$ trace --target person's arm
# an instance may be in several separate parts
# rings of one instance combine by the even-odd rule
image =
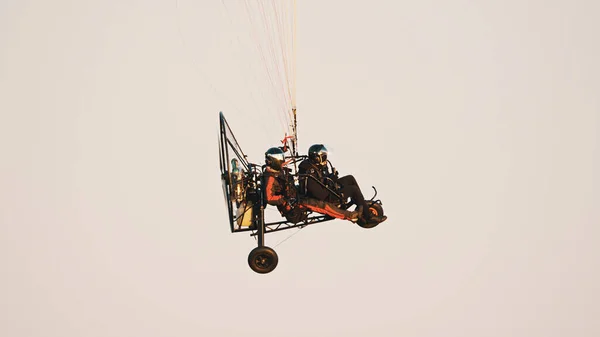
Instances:
[[[277,206],[280,205],[284,205],[285,201],[284,197],[281,194],[277,187],[277,184],[274,177],[268,175],[265,189],[266,193],[266,197],[267,201],[268,204]]]
[[[329,192],[328,190],[312,178],[318,178],[313,176],[312,176],[307,179],[307,188],[308,192],[320,200],[324,200],[328,196]]]

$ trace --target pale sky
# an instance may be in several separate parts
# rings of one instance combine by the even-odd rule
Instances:
[[[219,178],[217,143],[219,111],[223,111],[251,161],[262,163],[264,151],[281,140],[278,121],[265,118],[269,101],[259,99],[263,87],[249,70],[259,68],[238,37],[241,1],[206,0],[170,1],[26,1],[2,0],[0,12],[0,337],[181,337],[192,336],[363,337],[404,336],[427,337],[600,336],[600,249],[597,245],[600,221],[600,45],[597,1],[337,1],[298,1],[297,82],[299,145],[303,154],[312,143],[326,143],[331,150],[330,158],[341,174],[354,174],[368,198],[376,185],[389,220],[370,231],[341,219],[307,227],[276,247],[280,263],[272,273],[260,276],[249,269],[246,257],[257,241],[246,233],[230,234]],[[295,229],[266,235],[266,244],[273,247],[293,233]]]

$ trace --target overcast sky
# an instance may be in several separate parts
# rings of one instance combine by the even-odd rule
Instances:
[[[279,253],[278,269],[267,275],[256,274],[247,266],[247,255],[257,242],[247,234],[230,234],[219,178],[217,139],[219,110],[224,112],[250,160],[262,163],[263,152],[282,138],[278,122],[264,117],[261,85],[245,69],[257,69],[253,58],[244,56],[244,41],[235,37],[242,1],[176,0],[32,1],[1,0],[0,9],[0,335],[9,337],[298,336],[541,337],[600,336],[600,249],[598,245],[600,218],[600,45],[597,1],[349,1],[327,0],[298,1],[297,79],[299,144],[303,154],[312,143],[325,143],[332,149],[330,158],[341,174],[354,174],[368,198],[376,185],[389,220],[369,231],[340,219],[306,228],[279,245],[296,230],[268,234],[265,242]]]

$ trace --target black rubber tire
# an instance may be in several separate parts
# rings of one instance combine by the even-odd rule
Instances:
[[[369,212],[375,216],[383,216],[384,212],[382,207],[379,203],[373,202],[369,204]],[[368,222],[366,223],[362,221],[358,221],[357,223],[360,227],[365,228],[372,228],[376,227],[379,223],[380,222],[374,221]]]
[[[275,269],[278,263],[278,256],[274,250],[269,247],[264,246],[255,248],[248,254],[248,263],[251,269],[255,272],[260,274],[264,274],[269,273]]]
[[[374,202],[369,205],[369,211],[375,216],[383,216],[384,214],[384,212],[382,206],[378,203],[377,203]]]

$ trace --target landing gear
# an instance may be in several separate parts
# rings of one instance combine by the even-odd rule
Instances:
[[[380,217],[384,215],[384,212],[382,207],[381,204],[374,202],[370,205],[369,206],[369,211],[372,215],[376,217]]]
[[[258,246],[251,251],[248,256],[248,264],[253,271],[260,274],[264,274],[272,272],[276,267],[278,263],[278,255],[273,249],[264,245],[265,224],[264,223],[264,206],[261,204],[260,212],[261,216],[255,220],[258,228]]]
[[[368,211],[370,212],[372,216],[371,220],[367,221],[366,222],[361,220],[357,222],[358,225],[363,228],[373,228],[377,226],[378,224],[382,222],[383,221],[377,220],[384,216],[384,212],[380,202],[378,201],[372,201],[367,203],[370,205]]]
[[[269,247],[263,246],[254,248],[249,254],[248,259],[248,263],[251,269],[257,273],[263,274],[268,273],[274,270],[278,263],[278,257],[275,251]]]

